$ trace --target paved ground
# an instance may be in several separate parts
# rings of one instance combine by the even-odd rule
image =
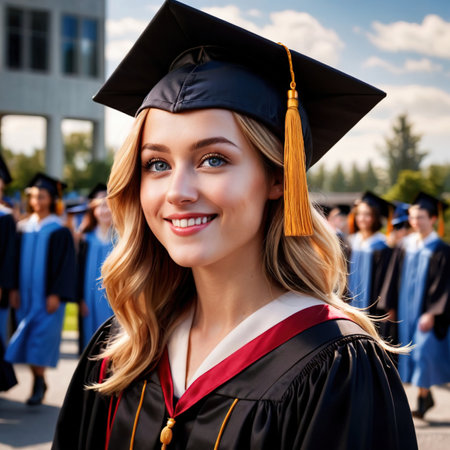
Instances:
[[[49,387],[45,400],[45,404],[37,407],[28,407],[24,402],[28,398],[31,384],[31,375],[26,366],[16,366],[16,374],[20,384],[6,393],[0,393],[0,450],[20,449],[25,450],[49,450],[58,413],[66,389],[77,360],[76,356],[77,346],[76,333],[65,333],[62,345],[62,357],[57,369],[49,370],[47,375]],[[420,450],[448,450],[450,446],[450,384],[433,389],[436,405],[427,415],[427,421],[415,420],[416,429]],[[410,386],[405,386],[412,409],[415,407],[416,397],[416,389]]]

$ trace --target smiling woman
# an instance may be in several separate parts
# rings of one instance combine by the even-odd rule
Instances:
[[[193,9],[168,0],[115,73],[96,96],[96,100],[137,116],[132,132],[116,156],[108,186],[108,196],[119,241],[103,266],[103,283],[115,315],[93,338],[75,373],[58,422],[53,449],[205,449],[417,448],[408,404],[397,373],[385,350],[393,350],[379,338],[370,319],[340,298],[345,285],[345,265],[338,240],[309,201],[304,172],[384,96],[380,91],[308,58]],[[302,73],[299,103],[294,75]],[[154,42],[164,42],[167,48],[154,48]],[[290,85],[287,115],[285,89]]]

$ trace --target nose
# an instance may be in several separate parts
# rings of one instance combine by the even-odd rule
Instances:
[[[198,198],[198,192],[196,180],[196,175],[193,170],[191,170],[187,167],[180,167],[177,169],[173,169],[171,175],[170,184],[167,193],[167,198],[168,202],[177,205],[195,202]]]

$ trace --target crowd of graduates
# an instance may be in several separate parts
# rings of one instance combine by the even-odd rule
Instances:
[[[112,217],[106,201],[106,185],[98,184],[92,190],[84,203],[64,210],[62,195],[65,186],[62,182],[43,173],[37,173],[30,181],[25,191],[26,204],[23,212],[13,211],[4,201],[0,206],[0,285],[2,301],[0,311],[0,390],[8,389],[17,383],[12,364],[25,364],[30,366],[34,382],[27,403],[32,406],[42,403],[47,387],[45,377],[46,367],[57,367],[65,312],[66,302],[77,302],[79,306],[79,348],[80,354],[96,330],[112,313],[101,286],[100,269],[113,245]],[[0,155],[0,177],[2,186],[7,185],[12,179],[5,163]]]
[[[6,390],[16,383],[12,364],[20,363],[29,365],[35,378],[28,404],[35,405],[42,403],[46,389],[45,368],[57,366],[66,302],[71,301],[79,303],[79,347],[81,353],[96,330],[112,313],[101,286],[101,266],[112,248],[114,240],[111,213],[106,202],[106,185],[100,184],[94,187],[83,204],[63,210],[61,200],[64,183],[39,172],[30,182],[26,191],[28,211],[20,218],[14,216],[10,207],[2,202],[0,206],[0,281],[1,297],[0,320],[0,390]],[[348,275],[347,296],[349,302],[376,318],[380,334],[389,342],[401,346],[412,345],[409,353],[394,358],[402,380],[419,388],[418,403],[413,415],[421,418],[435,404],[430,387],[450,381],[450,248],[439,236],[443,229],[442,220],[446,203],[422,192],[409,204],[388,202],[371,192],[367,192],[353,205],[321,206],[330,226],[336,231],[348,260]],[[0,156],[0,182],[2,187],[12,181],[7,166]]]

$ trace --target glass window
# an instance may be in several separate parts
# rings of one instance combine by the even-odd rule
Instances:
[[[6,9],[6,66],[13,69],[28,69],[44,71],[48,69],[49,61],[49,51],[48,47],[49,35],[49,14],[45,11],[29,10],[10,7]]]
[[[65,15],[62,19],[62,71],[66,74],[76,74],[78,71],[78,52],[77,48],[78,28],[78,19],[75,17]]]
[[[81,56],[81,66],[83,75],[94,76],[98,75],[97,74],[97,23],[95,20],[84,19],[82,22]]]

